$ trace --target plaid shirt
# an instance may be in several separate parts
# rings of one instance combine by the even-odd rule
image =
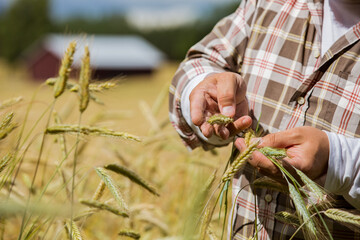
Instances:
[[[180,95],[186,84],[199,74],[206,73],[230,71],[240,74],[247,84],[247,97],[254,122],[261,117],[261,126],[265,131],[274,132],[305,125],[351,137],[360,137],[360,22],[333,44],[323,57],[320,56],[323,4],[322,0],[243,0],[236,12],[220,21],[210,34],[190,49],[185,60],[180,66],[172,82],[170,89],[170,120],[188,147],[193,148],[201,146],[207,149],[211,147],[196,136],[182,117],[180,105]],[[286,210],[294,213],[293,205],[287,196],[270,190],[256,190],[257,212],[260,224],[258,239],[278,239],[290,237],[295,229],[289,225],[282,224],[274,219],[274,212]],[[235,217],[233,217],[232,234],[233,239],[246,239],[254,234],[255,203],[254,189],[247,187],[238,194],[239,190],[255,178],[254,170],[247,166],[233,181],[233,195]],[[328,226],[333,233],[334,239],[360,239],[360,234],[352,231],[329,220]],[[302,240],[301,235],[296,236]]]

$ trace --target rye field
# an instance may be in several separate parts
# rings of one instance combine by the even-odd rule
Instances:
[[[0,119],[1,123],[0,158],[0,239],[167,239],[191,239],[200,226],[198,218],[201,214],[206,197],[210,190],[205,188],[214,175],[215,170],[219,170],[217,175],[221,175],[231,149],[227,147],[211,152],[205,152],[199,149],[189,153],[168,120],[168,87],[179,63],[167,63],[151,75],[133,76],[122,76],[116,79],[111,79],[109,85],[94,81],[90,81],[90,103],[83,112],[79,111],[79,103],[81,90],[76,79],[69,79],[75,85],[67,87],[59,97],[54,98],[54,85],[31,81],[21,67],[11,67],[0,61]],[[216,209],[206,235],[207,240],[221,238],[222,221]]]
[[[200,149],[189,153],[181,142],[168,120],[168,92],[170,81],[176,70],[178,63],[167,63],[151,75],[133,76],[120,76],[114,79],[98,81],[91,78],[90,53],[86,46],[78,76],[70,74],[76,42],[71,42],[64,56],[58,75],[41,82],[32,82],[21,67],[13,68],[0,61],[0,239],[68,239],[72,240],[87,239],[138,239],[183,240],[225,239],[227,220],[234,215],[230,203],[232,177],[244,167],[254,151],[259,151],[280,170],[286,183],[277,182],[265,176],[261,176],[247,185],[254,189],[265,188],[288,194],[294,203],[296,212],[276,212],[274,218],[284,223],[294,226],[296,230],[291,239],[301,232],[304,239],[334,239],[323,217],[335,220],[356,231],[360,225],[360,215],[351,210],[345,209],[324,189],[295,167],[290,168],[283,166],[288,150],[268,147],[258,147],[260,132],[257,127],[246,131],[244,138],[247,148],[237,154],[230,146],[206,152]],[[232,123],[233,119],[219,114],[215,114],[207,120],[209,124],[227,125]],[[261,228],[260,219],[255,215],[252,239],[257,239]]]

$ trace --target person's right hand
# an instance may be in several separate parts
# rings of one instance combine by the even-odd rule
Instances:
[[[246,84],[239,74],[228,72],[213,74],[207,77],[193,89],[190,95],[190,109],[192,122],[197,126],[199,126],[205,137],[209,138],[214,133],[224,139],[228,139],[229,137],[234,135],[249,127],[252,123],[252,119],[248,115],[248,104],[245,96],[246,92]],[[233,123],[226,126],[211,125],[205,121],[211,116],[220,113],[234,119]]]

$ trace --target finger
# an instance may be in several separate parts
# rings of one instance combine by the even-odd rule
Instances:
[[[204,122],[200,127],[200,129],[203,134],[206,138],[210,138],[213,135],[214,131],[214,127],[206,122]]]
[[[227,128],[228,128],[231,135],[235,135],[246,129],[250,127],[252,123],[252,121],[251,117],[247,116],[242,116],[244,117],[241,117],[234,122],[228,125]]]
[[[229,138],[230,134],[229,130],[224,126],[222,125],[215,125],[214,130],[215,128],[215,134],[219,136],[223,139],[225,140]]]
[[[197,126],[199,126],[203,123],[205,118],[204,116],[204,112],[206,107],[206,103],[205,92],[203,91],[197,91],[195,88],[190,95],[189,97],[190,103],[190,113],[192,122]]]
[[[274,176],[278,176],[279,172],[276,166],[268,159],[262,154],[260,152],[256,151],[252,154],[252,156],[248,162],[255,168],[269,176],[273,175]],[[239,138],[235,141],[235,145],[239,150],[240,152],[244,152],[247,147],[244,139],[243,138]]]
[[[245,139],[243,138],[237,138],[235,142],[235,146],[240,152],[241,153],[246,150],[247,146],[246,147]]]
[[[277,167],[266,157],[258,151],[255,151],[252,155],[252,157],[250,161],[249,159],[249,163],[254,167],[263,171],[267,172],[267,173],[275,176],[275,175],[279,174],[279,171]]]
[[[223,115],[231,117],[234,117],[235,115],[236,98],[237,84],[236,77],[232,74],[227,74],[229,75],[224,75],[224,77],[220,80],[218,80],[217,94],[218,94],[217,98],[220,110]]]
[[[262,138],[261,142],[258,146],[259,148],[267,146],[269,147],[280,148],[286,148],[300,143],[300,135],[298,134],[296,129],[292,129],[284,131],[267,135]]]

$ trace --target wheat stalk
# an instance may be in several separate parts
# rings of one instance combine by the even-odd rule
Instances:
[[[63,159],[66,159],[68,155],[67,152],[66,143],[64,134],[60,134],[58,137],[59,143],[60,143],[60,147],[62,154]],[[57,125],[60,125],[62,123],[60,117],[56,111],[54,111],[54,120]]]
[[[128,208],[127,205],[123,199],[115,184],[113,182],[112,178],[106,173],[105,169],[99,167],[95,169],[95,170],[100,177],[104,182],[110,191],[121,208],[128,212]]]
[[[360,215],[356,215],[344,210],[332,208],[328,209],[323,213],[326,215],[326,216],[334,220],[344,223],[348,223],[356,225],[356,226],[360,227]]]
[[[306,186],[308,189],[309,187],[310,192],[314,193],[317,197],[319,202],[325,201],[327,196],[326,192],[322,189],[313,181],[308,177],[301,171],[295,168],[294,168],[301,179]],[[329,206],[331,205],[330,201],[329,203],[328,201]]]
[[[69,237],[70,240],[82,240],[82,237],[80,231],[77,226],[75,222],[73,221],[68,221],[65,223],[65,227],[68,233]]]
[[[92,200],[97,201],[103,196],[105,189],[106,185],[104,181],[101,180],[92,198]]]
[[[250,145],[243,153],[238,156],[228,169],[227,169],[222,178],[222,183],[226,182],[232,179],[232,178],[235,174],[237,172],[245,165],[247,161],[251,156],[253,152],[257,149],[257,145],[259,144],[259,141],[256,141]]]
[[[123,236],[129,237],[135,239],[140,239],[141,235],[138,233],[131,230],[121,230],[118,234],[118,235]]]
[[[106,169],[117,173],[127,177],[128,178],[133,182],[141,186],[147,190],[151,193],[157,196],[160,196],[156,189],[152,186],[145,180],[136,173],[133,171],[123,166],[122,166],[115,164],[110,164],[103,167]]]
[[[211,222],[212,216],[211,212],[210,207],[206,207],[206,208],[202,217],[201,222],[200,229],[200,233],[199,240],[201,240],[205,239],[207,231],[208,231],[210,222]]]
[[[299,216],[300,223],[304,222],[306,230],[304,231],[304,235],[308,235],[311,240],[312,238],[317,236],[317,232],[320,230],[317,230],[314,221],[313,221],[309,212],[306,207],[303,199],[301,195],[300,194],[291,183],[288,183],[290,195],[294,203],[297,212]]]
[[[217,114],[212,116],[207,120],[208,123],[212,125],[216,124],[221,125],[225,125],[233,122],[234,120],[233,118],[225,116],[221,114]]]
[[[10,123],[9,125],[0,130],[0,140],[4,139],[5,138],[17,127],[16,124]]]
[[[5,128],[10,124],[12,119],[13,119],[14,115],[14,114],[15,113],[11,112],[7,114],[6,115],[3,119],[0,124],[0,130],[4,129]]]
[[[0,110],[4,109],[8,107],[10,107],[14,105],[23,100],[23,97],[20,96],[18,97],[5,100],[4,101],[0,103]]]
[[[85,54],[82,60],[82,63],[80,73],[79,83],[80,89],[79,88],[80,104],[80,112],[84,112],[86,109],[88,105],[89,101],[89,84],[91,75],[90,62],[90,55],[88,46],[86,46],[85,49]]]
[[[270,157],[278,160],[287,157],[286,149],[281,149],[269,147],[262,147],[259,151],[266,156],[268,156]]]
[[[108,82],[97,84],[90,84],[89,86],[89,90],[92,92],[103,92],[101,91],[112,89],[117,86],[117,82],[111,81],[113,82]]]
[[[100,201],[92,200],[88,200],[80,199],[80,203],[81,203],[87,206],[98,209],[103,210],[105,210],[115,214],[116,215],[128,218],[129,216],[127,212],[120,211],[120,210],[113,207],[107,204],[99,202]]]
[[[0,173],[4,171],[4,170],[12,159],[13,159],[13,154],[8,153],[8,154],[3,157],[0,162]]]
[[[245,137],[244,138],[246,146],[249,146],[250,145],[250,141],[255,135],[252,129],[250,129],[245,133]]]
[[[54,97],[56,98],[58,97],[64,92],[67,82],[71,69],[71,66],[73,62],[73,56],[75,52],[76,46],[76,42],[72,41],[69,45],[66,51],[64,58],[62,59],[62,63],[59,70],[59,75],[54,85]]]
[[[117,86],[117,81],[110,81],[112,82],[107,81],[109,82],[99,83],[90,83],[89,86],[89,91],[92,92],[103,92],[101,91],[112,89]],[[71,92],[79,92],[80,88],[79,84],[76,83],[71,81],[68,81],[66,84],[65,88],[69,90]],[[44,82],[49,86],[54,86],[57,80],[57,78],[49,78]]]
[[[142,101],[140,101],[139,104],[140,109],[143,115],[150,124],[151,126],[151,130],[155,132],[159,132],[160,131],[160,127],[158,122],[152,112],[151,109],[147,103],[148,102]]]
[[[6,115],[2,120],[0,124],[0,140],[6,138],[10,132],[11,132],[17,127],[16,124],[15,124],[11,122],[14,116],[14,114],[15,113],[11,112],[7,114]]]
[[[300,222],[298,217],[296,215],[289,213],[285,211],[283,211],[275,213],[274,217],[279,221],[283,222],[284,223],[293,225],[297,227],[301,226],[300,225]]]
[[[123,132],[118,132],[104,128],[92,127],[88,126],[68,125],[58,125],[50,127],[46,128],[46,133],[49,134],[54,134],[71,133],[75,134],[80,133],[86,135],[104,136],[109,137],[119,137],[124,139],[137,141],[141,141],[140,138],[134,135]]]

